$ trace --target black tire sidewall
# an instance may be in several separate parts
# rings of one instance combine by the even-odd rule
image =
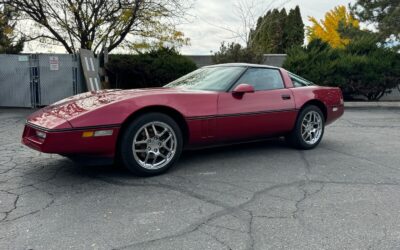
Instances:
[[[309,105],[302,109],[299,114],[298,119],[297,119],[295,128],[292,135],[292,141],[294,142],[295,146],[301,149],[312,149],[314,148],[319,144],[323,137],[325,128],[325,119],[323,114],[321,110],[317,107],[313,105]],[[302,139],[301,130],[302,122],[306,114],[311,111],[316,111],[320,116],[322,120],[322,128],[321,135],[318,141],[313,144],[309,144],[305,142],[303,138]]]
[[[140,176],[152,176],[161,174],[167,171],[179,158],[182,151],[183,145],[183,141],[181,129],[174,119],[167,115],[166,114],[153,112],[141,115],[130,123],[122,135],[120,146],[120,158],[124,166],[134,174]],[[137,163],[134,157],[132,149],[133,143],[133,139],[137,131],[144,125],[151,122],[155,122],[156,121],[162,122],[169,125],[174,131],[176,136],[177,142],[177,146],[175,154],[172,160],[166,165],[159,169],[151,170],[144,168]]]

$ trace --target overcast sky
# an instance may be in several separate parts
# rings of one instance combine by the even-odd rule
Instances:
[[[217,52],[222,41],[231,42],[233,41],[243,43],[243,39],[237,38],[234,33],[228,30],[238,31],[243,29],[243,23],[238,13],[238,4],[241,3],[245,8],[252,5],[251,9],[255,17],[255,22],[259,16],[265,14],[266,10],[273,8],[280,8],[284,7],[288,10],[299,4],[304,24],[309,25],[308,16],[313,16],[319,20],[323,18],[325,13],[330,10],[339,5],[347,5],[354,0],[193,0],[193,6],[189,9],[187,20],[178,26],[178,30],[184,32],[185,36],[189,38],[191,42],[190,46],[186,46],[180,49],[182,54],[203,55],[209,55],[212,51]],[[41,47],[34,43],[30,43],[25,47],[24,52],[32,52],[47,53],[49,52],[66,53],[62,46],[53,46]],[[119,50],[115,52],[123,52]]]
[[[218,51],[221,41],[231,41],[242,42],[242,39],[232,38],[235,34],[225,29],[239,30],[243,25],[237,13],[238,9],[237,4],[241,2],[255,3],[256,7],[257,17],[264,14],[264,10],[268,8],[272,2],[272,7],[276,7],[289,9],[299,5],[305,26],[309,24],[308,20],[308,16],[316,17],[319,20],[323,18],[325,13],[330,10],[339,5],[344,5],[347,7],[351,0],[274,0],[276,1],[261,0],[258,2],[255,0],[197,0],[189,15],[193,16],[188,23],[178,26],[179,29],[185,33],[185,35],[191,39],[191,45],[181,49],[182,54],[194,54],[205,55],[210,54],[210,51]]]

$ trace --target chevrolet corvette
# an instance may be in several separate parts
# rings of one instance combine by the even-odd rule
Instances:
[[[68,157],[87,156],[111,159],[121,163],[136,175],[148,176],[164,173],[177,161],[183,149],[197,148],[255,140],[271,137],[284,136],[289,143],[298,149],[312,149],[319,144],[323,136],[325,126],[339,118],[344,112],[343,97],[339,88],[318,86],[313,83],[282,68],[263,65],[240,64],[223,64],[203,67],[184,76],[160,88],[151,88],[124,90],[105,90],[84,93],[64,99],[37,111],[28,117],[22,136],[22,143],[33,149],[46,153],[54,153]]]

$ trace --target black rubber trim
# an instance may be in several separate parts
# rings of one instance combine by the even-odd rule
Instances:
[[[50,132],[62,132],[75,131],[90,130],[108,128],[118,128],[122,126],[119,124],[113,124],[103,125],[93,126],[79,127],[75,128],[57,129],[50,129],[39,126],[28,122],[27,121],[26,125],[33,128],[41,131]]]
[[[298,111],[298,109],[281,109],[279,110],[262,111],[254,112],[239,113],[227,114],[216,115],[202,116],[198,116],[186,117],[186,120],[202,120],[215,118],[234,117],[243,116],[256,115],[272,113],[283,112]]]

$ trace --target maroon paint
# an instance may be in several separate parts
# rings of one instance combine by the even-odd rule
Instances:
[[[294,88],[289,76],[284,69],[280,69],[286,88],[277,90],[259,91],[252,93],[243,93],[200,91],[169,88],[157,88],[126,90],[107,90],[96,92],[89,92],[67,98],[38,111],[28,117],[22,138],[22,143],[36,150],[48,153],[71,154],[92,154],[102,156],[114,156],[120,127],[127,119],[141,109],[151,107],[165,107],[180,113],[187,123],[189,135],[187,147],[193,147],[238,140],[244,140],[287,133],[292,130],[299,110],[309,101],[317,100],[323,103],[327,110],[327,124],[331,123],[342,115],[344,110],[341,91],[337,88],[316,86]],[[113,129],[113,136],[82,138],[83,131],[92,131]],[[35,135],[35,130],[45,131],[47,135],[45,141]],[[333,108],[338,108],[334,113]]]

